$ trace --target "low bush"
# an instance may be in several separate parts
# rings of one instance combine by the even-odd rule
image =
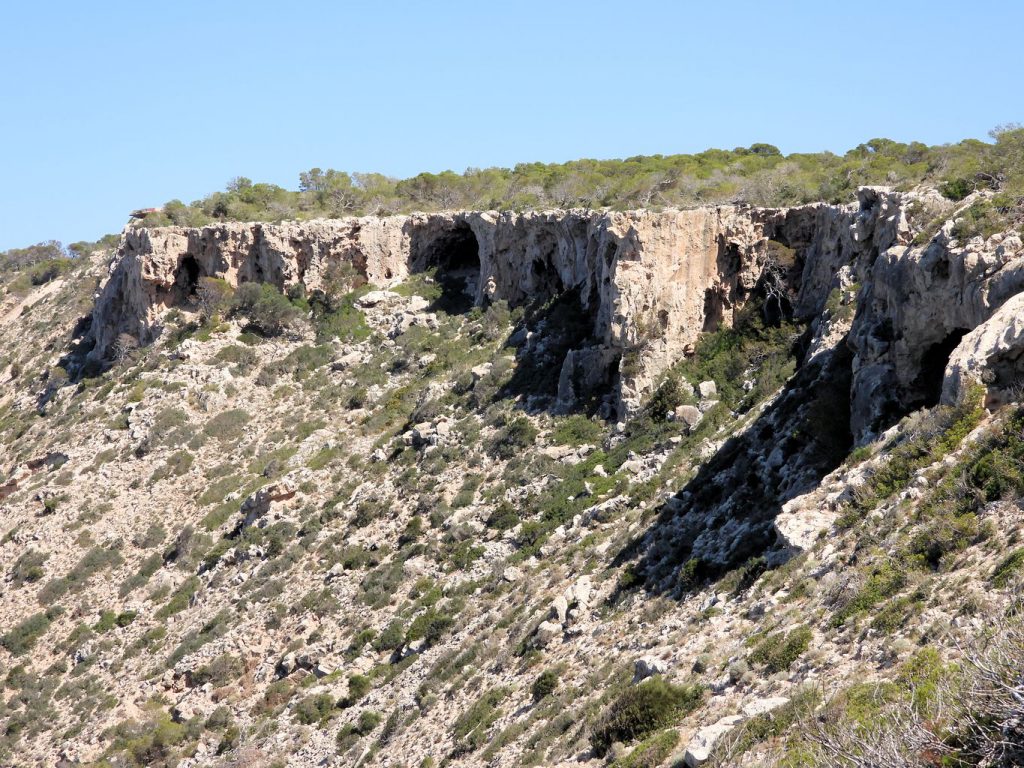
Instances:
[[[534,681],[531,687],[532,696],[535,702],[540,701],[554,692],[558,686],[559,682],[559,675],[555,670],[549,669],[541,673]]]
[[[300,312],[284,295],[268,283],[243,283],[236,291],[232,306],[234,312],[247,318],[252,329],[267,337],[279,336],[298,320]]]
[[[628,688],[616,699],[592,729],[590,743],[596,755],[603,757],[614,742],[629,742],[645,736],[675,723],[681,717],[697,708],[703,699],[703,689],[697,685],[680,686],[669,683],[659,676],[655,676],[639,684]]]
[[[47,631],[53,619],[60,615],[63,611],[55,606],[45,611],[39,612],[28,617],[17,624],[0,637],[0,645],[15,656],[22,655],[31,649],[35,644]]]
[[[808,627],[800,627],[788,633],[776,633],[763,638],[754,648],[749,657],[750,661],[756,664],[763,665],[765,673],[770,675],[787,670],[797,658],[806,651],[813,636],[812,630]]]

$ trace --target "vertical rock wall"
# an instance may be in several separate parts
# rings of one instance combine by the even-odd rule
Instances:
[[[911,204],[936,204],[933,193],[894,193],[880,188],[863,188],[855,205],[814,204],[784,210],[723,206],[680,211],[599,212],[584,210],[524,212],[462,212],[267,224],[229,223],[202,228],[126,229],[109,277],[97,300],[91,325],[92,360],[102,362],[122,332],[148,344],[159,334],[162,312],[185,301],[199,276],[215,276],[231,284],[262,280],[283,288],[299,283],[316,290],[331,262],[346,261],[374,285],[387,286],[404,280],[412,271],[448,267],[457,253],[460,269],[480,269],[474,292],[477,303],[503,298],[514,305],[544,300],[575,289],[593,325],[593,345],[567,355],[562,380],[570,383],[575,373],[618,372],[617,397],[621,414],[634,410],[668,367],[690,351],[702,332],[729,325],[757,285],[771,256],[770,240],[792,249],[796,261],[786,277],[795,314],[807,320],[820,315],[843,270],[861,284],[859,309],[849,336],[854,355],[853,427],[861,439],[912,407],[937,398],[948,359],[965,335],[989,319],[1006,300],[1024,289],[1020,239],[1014,232],[960,244],[953,239],[951,222],[926,245],[913,245],[906,212]],[[560,399],[571,400],[572,391],[566,388]]]

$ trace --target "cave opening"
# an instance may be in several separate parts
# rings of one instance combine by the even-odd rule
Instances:
[[[193,256],[188,255],[181,260],[175,272],[175,279],[171,291],[172,305],[187,303],[195,294],[202,271],[198,262]]]
[[[432,307],[452,314],[465,314],[475,305],[481,273],[479,241],[467,222],[458,222],[453,226],[427,241],[424,233],[414,233],[412,248],[412,266],[414,271],[436,270],[436,280],[441,290],[441,294]]]
[[[719,290],[715,288],[709,288],[705,290],[703,310],[703,321],[702,332],[707,333],[712,333],[718,330],[724,318],[725,310],[725,304],[722,296]]]
[[[942,340],[927,347],[922,356],[918,375],[914,380],[914,386],[918,393],[917,407],[932,407],[939,404],[946,367],[953,352],[970,329],[957,328],[947,334]]]
[[[535,297],[557,297],[565,292],[565,286],[558,271],[549,260],[535,259],[532,263],[532,271]]]

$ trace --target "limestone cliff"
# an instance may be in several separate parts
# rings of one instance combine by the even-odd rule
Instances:
[[[558,403],[567,408],[573,401],[572,381],[585,374],[614,381],[610,404],[621,414],[633,411],[667,368],[690,351],[701,333],[729,323],[769,270],[775,274],[796,316],[815,319],[846,269],[861,285],[859,309],[849,336],[853,357],[852,426],[858,438],[871,434],[911,408],[937,402],[947,361],[961,340],[1024,287],[1021,239],[1014,233],[962,243],[953,240],[951,220],[928,243],[915,245],[907,213],[913,206],[943,207],[935,192],[896,193],[881,188],[863,188],[855,205],[814,204],[785,210],[727,206],[657,212],[542,211],[521,213],[465,212],[265,224],[233,223],[197,228],[126,229],[109,277],[96,303],[90,332],[93,360],[102,360],[119,334],[128,333],[147,344],[159,334],[162,311],[185,302],[201,276],[219,277],[231,284],[264,280],[282,288],[298,283],[315,290],[331,262],[347,261],[372,284],[388,286],[429,268],[472,272],[471,289],[476,304],[503,299],[514,305],[541,301],[574,289],[592,325],[593,345],[569,352],[564,361]],[[787,263],[779,263],[778,245],[790,250]]]
[[[268,281],[282,288],[301,282],[309,290],[319,287],[325,268],[333,261],[348,261],[372,283],[386,287],[426,268],[473,270],[480,276],[473,283],[476,303],[504,299],[515,305],[545,299],[575,288],[592,323],[596,347],[569,356],[567,366],[596,363],[613,370],[627,351],[631,356],[630,370],[621,376],[620,395],[629,408],[656,380],[658,375],[693,344],[701,331],[728,323],[759,280],[767,257],[766,214],[737,206],[682,211],[607,213],[580,210],[515,213],[478,212],[344,219],[275,225],[234,223],[196,229],[174,228],[127,230],[95,309],[90,332],[95,360],[104,359],[119,334],[127,333],[147,344],[159,334],[162,311],[185,302],[200,276],[221,277],[233,286],[246,281]]]

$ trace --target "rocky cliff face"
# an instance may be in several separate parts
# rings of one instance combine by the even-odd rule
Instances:
[[[184,765],[402,765],[433,761],[462,766],[599,765],[607,714],[649,676],[695,687],[700,700],[656,736],[630,736],[608,754],[650,764],[764,765],[797,742],[804,698],[895,678],[920,648],[956,662],[961,643],[1006,613],[1023,555],[1018,407],[972,414],[966,427],[941,408],[902,419],[875,442],[867,438],[920,403],[957,400],[974,381],[988,387],[990,405],[1021,400],[1022,245],[1014,232],[970,240],[954,238],[955,207],[929,194],[864,189],[855,203],[772,210],[733,207],[661,212],[462,213],[284,224],[128,231],[113,263],[76,261],[59,281],[0,297],[0,561],[7,563],[0,586],[0,764],[145,764],[156,754]],[[339,261],[382,288],[360,295],[352,308],[361,332],[325,339],[319,324],[300,321],[273,341],[253,337],[243,312],[196,329],[192,290],[203,275],[316,289]],[[105,277],[88,332],[98,361],[124,332],[152,345],[71,386],[60,366],[101,271]],[[590,384],[612,385],[627,417],[671,365],[678,397],[661,411],[645,408],[619,423],[563,413]],[[968,429],[986,450],[1004,429],[1012,446],[985,458],[1007,481],[952,500],[941,496],[967,479],[985,483]],[[412,274],[429,268],[466,282],[459,301],[484,311],[439,311],[435,285]],[[535,307],[572,304],[570,346],[553,343],[558,316]],[[758,322],[744,303],[799,321]],[[530,378],[546,377],[544,398],[524,395]],[[498,300],[531,308],[508,313]]]
[[[796,317],[814,319],[844,278],[860,283],[860,308],[848,338],[853,351],[852,427],[863,438],[914,407],[938,401],[947,362],[966,334],[986,322],[1006,300],[1024,288],[1020,237],[1013,233],[959,244],[952,236],[951,220],[928,243],[915,245],[907,211],[916,205],[953,213],[935,193],[900,194],[868,187],[860,191],[858,204],[843,206],[820,204],[778,210],[728,206],[680,211],[599,212],[580,210],[518,213],[470,212],[264,224],[232,223],[198,229],[174,228],[127,230],[95,309],[90,333],[95,361],[105,357],[119,334],[127,333],[147,344],[160,333],[162,311],[185,302],[201,276],[223,278],[229,285],[262,280],[283,288],[300,283],[310,290],[318,288],[330,263],[348,262],[371,283],[386,287],[424,269],[455,270],[468,274],[475,303],[505,299],[512,305],[541,302],[574,289],[592,325],[592,345],[569,352],[564,361],[558,403],[565,409],[574,401],[573,383],[582,375],[614,381],[610,404],[621,414],[632,412],[668,367],[690,352],[700,333],[727,325],[769,272],[774,272]],[[1005,388],[1017,377],[1011,360],[997,377]],[[980,376],[977,350],[968,368]],[[956,397],[957,384],[947,385],[947,397]],[[791,252],[780,263],[778,245]]]
[[[586,363],[613,369],[628,350],[634,358],[629,374],[622,376],[620,392],[627,406],[634,405],[662,371],[692,346],[701,331],[727,324],[758,282],[767,257],[766,222],[778,229],[792,228],[786,220],[776,223],[767,213],[732,207],[667,212],[600,213],[587,211],[556,211],[519,214],[487,212],[361,218],[276,225],[235,223],[196,229],[127,230],[105,286],[96,304],[91,331],[94,359],[102,359],[122,332],[148,344],[159,334],[162,311],[184,302],[201,276],[219,277],[234,285],[249,281],[268,281],[282,288],[301,282],[309,291],[319,287],[326,267],[334,261],[349,261],[370,283],[385,286],[401,281],[411,272],[433,268],[476,271],[473,290],[477,304],[502,299],[514,305],[543,300],[576,289],[593,326],[594,347],[569,356],[568,368]]]

